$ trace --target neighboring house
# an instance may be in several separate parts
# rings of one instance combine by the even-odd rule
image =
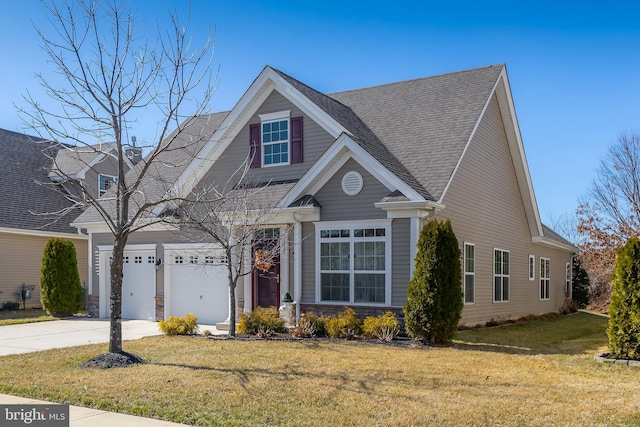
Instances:
[[[335,313],[348,304],[364,316],[390,310],[401,315],[414,265],[417,241],[422,227],[428,218],[450,219],[462,252],[464,303],[462,323],[473,324],[493,319],[556,311],[562,306],[570,279],[566,272],[576,248],[541,223],[516,116],[505,66],[500,65],[326,95],[271,67],[266,67],[231,111],[195,118],[192,132],[208,135],[192,158],[179,151],[168,152],[158,165],[159,174],[171,175],[172,188],[159,188],[157,179],[148,179],[141,189],[146,201],[167,191],[184,195],[205,184],[225,182],[247,158],[251,159],[251,181],[264,184],[277,202],[278,217],[260,234],[286,237],[276,261],[267,272],[247,275],[236,291],[238,308],[247,312],[259,306],[279,305],[286,292],[297,302],[298,312]],[[229,320],[227,279],[223,271],[212,268],[204,275],[211,252],[203,243],[186,241],[179,232],[159,226],[131,234],[125,252],[123,295],[123,318],[160,319],[193,311],[204,324]],[[108,316],[109,276],[107,267],[113,241],[104,223],[94,210],[88,210],[72,224],[88,231],[90,242],[90,310],[101,317]]]
[[[60,149],[61,145],[23,134],[0,129],[0,169],[4,177],[0,182],[0,274],[0,308],[6,302],[21,302],[21,288],[23,284],[34,287],[31,297],[26,303],[27,307],[40,307],[39,292],[39,283],[44,247],[52,236],[71,240],[76,248],[81,281],[86,284],[88,276],[87,252],[88,248],[88,237],[69,225],[81,212],[77,205],[62,188],[51,182],[48,175],[53,160]]]
[[[113,143],[102,144],[74,147],[61,145],[53,160],[53,164],[49,173],[49,177],[52,181],[63,184],[71,194],[75,195],[78,200],[84,200],[88,197],[97,198],[103,196],[117,179],[118,166],[117,161],[117,145]],[[141,148],[126,146],[124,159],[126,172],[133,168],[141,159]]]

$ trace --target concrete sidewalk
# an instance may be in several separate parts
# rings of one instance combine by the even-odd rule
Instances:
[[[165,427],[186,426],[183,424],[179,424],[166,421],[103,411],[95,409],[74,406],[70,406],[69,411],[70,418],[69,427],[76,427]],[[18,404],[22,405],[47,404],[52,403],[38,400],[0,394],[0,404]],[[0,414],[0,421],[2,421],[2,414]]]

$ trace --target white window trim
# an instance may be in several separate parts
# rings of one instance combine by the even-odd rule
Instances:
[[[112,175],[98,173],[98,187],[97,185],[98,192],[98,197],[100,197],[104,195],[108,190],[109,189],[103,190],[100,187],[101,182],[100,184],[101,177],[104,177],[110,179],[113,183],[117,183],[118,182],[118,178],[117,177]]]
[[[329,221],[314,222],[315,230],[315,304],[331,305],[372,306],[391,306],[392,262],[392,219],[384,220]],[[371,303],[373,302],[362,303],[354,302],[354,284],[353,277],[354,273],[353,266],[353,258],[350,259],[350,289],[349,293],[350,297],[350,301],[325,301],[321,299],[320,247],[321,242],[320,235],[320,231],[330,229],[341,229],[368,228],[385,228],[385,237],[379,239],[385,242],[385,303]],[[348,239],[352,247],[355,238],[351,235]]]
[[[541,268],[544,261],[548,262],[548,267],[546,270],[547,275],[548,276],[544,277],[540,274],[538,294],[539,298],[541,301],[545,301],[550,300],[551,289],[550,282],[550,259],[548,258],[540,257],[540,262],[539,264]],[[542,296],[542,292],[543,280],[548,281],[549,289],[548,295],[544,299]]]
[[[261,166],[263,168],[291,165],[291,129],[290,110],[285,110],[283,111],[258,115],[261,121],[259,130],[260,132]],[[289,136],[287,140],[288,154],[288,161],[273,164],[265,164],[265,146],[263,134],[263,124],[283,120],[287,120],[288,124],[288,134]],[[272,145],[272,143],[267,143],[268,145]]]
[[[464,242],[463,247],[463,269],[462,267],[463,273],[463,301],[464,305],[471,305],[475,304],[475,273],[475,244],[466,242]],[[472,300],[471,302],[466,302],[466,279],[467,275],[474,276],[474,280]],[[474,271],[467,273],[466,270],[466,253],[467,247],[474,247],[473,269]]]
[[[529,281],[535,281],[535,272],[536,268],[535,255],[530,254],[528,260],[529,258],[528,271],[529,277]]]
[[[511,259],[510,252],[507,250],[495,247],[493,248],[492,261],[493,280],[492,283],[492,295],[493,303],[506,303],[510,302],[511,292],[511,282],[510,278],[511,266]],[[503,274],[497,275],[495,269],[495,255],[496,251],[500,251],[504,253],[509,253],[509,274]],[[506,299],[496,300],[495,297],[495,277],[507,277],[509,284],[509,290],[508,292],[509,298],[505,300]],[[504,288],[504,282],[501,289],[501,290],[505,289]],[[505,293],[502,290],[501,294]]]

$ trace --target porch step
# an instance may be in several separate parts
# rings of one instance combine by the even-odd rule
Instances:
[[[215,324],[215,326],[217,330],[224,331],[229,331],[230,327],[230,323],[228,322],[220,322]],[[238,327],[238,326],[237,322],[236,325],[236,331]]]

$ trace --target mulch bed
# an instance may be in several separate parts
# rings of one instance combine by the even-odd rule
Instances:
[[[147,363],[141,358],[134,354],[122,351],[118,353],[104,353],[99,355],[80,365],[80,368],[98,369],[121,368],[143,363]]]

